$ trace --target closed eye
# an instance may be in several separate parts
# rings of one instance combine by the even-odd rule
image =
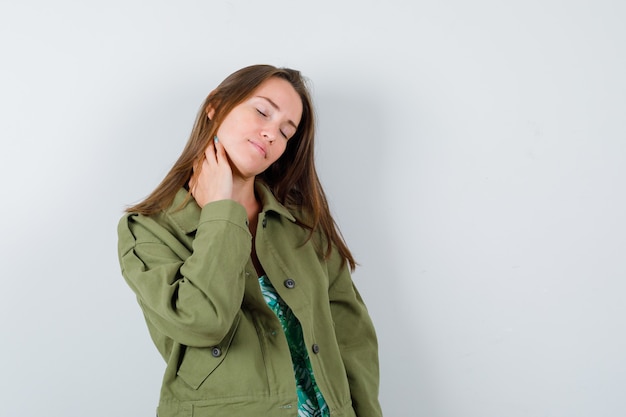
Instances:
[[[267,116],[264,112],[259,109],[257,109],[257,112],[261,115],[265,117],[267,117]]]

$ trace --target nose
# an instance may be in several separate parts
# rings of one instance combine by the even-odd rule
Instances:
[[[263,138],[271,143],[274,142],[280,133],[279,131],[279,127],[272,124],[266,124],[262,129],[262,130],[261,134]]]

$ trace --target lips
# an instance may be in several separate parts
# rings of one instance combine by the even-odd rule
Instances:
[[[253,140],[249,140],[249,141],[254,148],[266,159],[267,153],[265,146],[261,143]]]

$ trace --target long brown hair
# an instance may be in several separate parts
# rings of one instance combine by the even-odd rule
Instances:
[[[250,96],[263,82],[272,77],[278,77],[289,82],[301,98],[303,107],[301,119],[297,131],[287,143],[286,149],[282,156],[264,172],[257,177],[267,184],[279,202],[288,207],[295,207],[302,211],[305,218],[297,218],[298,224],[310,231],[309,238],[318,230],[325,236],[326,248],[320,248],[325,258],[331,255],[333,244],[353,271],[356,263],[341,234],[330,212],[327,200],[315,168],[314,159],[314,147],[315,123],[312,102],[305,80],[299,71],[287,68],[279,68],[269,65],[253,65],[239,70],[230,75],[207,97],[198,113],[189,139],[179,158],[156,189],[143,201],[130,207],[126,211],[151,216],[169,207],[180,188],[186,186],[192,175],[194,165],[203,154],[209,142],[215,135],[221,123],[231,110]],[[206,115],[209,108],[215,110],[210,120]]]

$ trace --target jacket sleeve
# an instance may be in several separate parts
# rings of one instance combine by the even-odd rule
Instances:
[[[118,252],[123,275],[129,285],[136,294],[147,320],[157,331],[181,344],[198,347],[206,347],[218,344],[228,332],[240,308],[244,293],[245,279],[245,266],[250,256],[251,236],[246,224],[247,215],[244,208],[233,201],[225,200],[207,204],[202,210],[191,253],[182,244],[175,236],[153,219],[145,216],[129,214],[122,218],[118,227]]]
[[[329,293],[332,317],[335,324],[335,330],[342,358],[347,374],[354,409],[358,417],[381,417],[382,413],[378,398],[379,392],[379,368],[377,339],[373,324],[363,301],[351,278],[347,264],[341,262],[341,256],[334,250],[328,262],[329,273],[331,280],[329,284]]]

